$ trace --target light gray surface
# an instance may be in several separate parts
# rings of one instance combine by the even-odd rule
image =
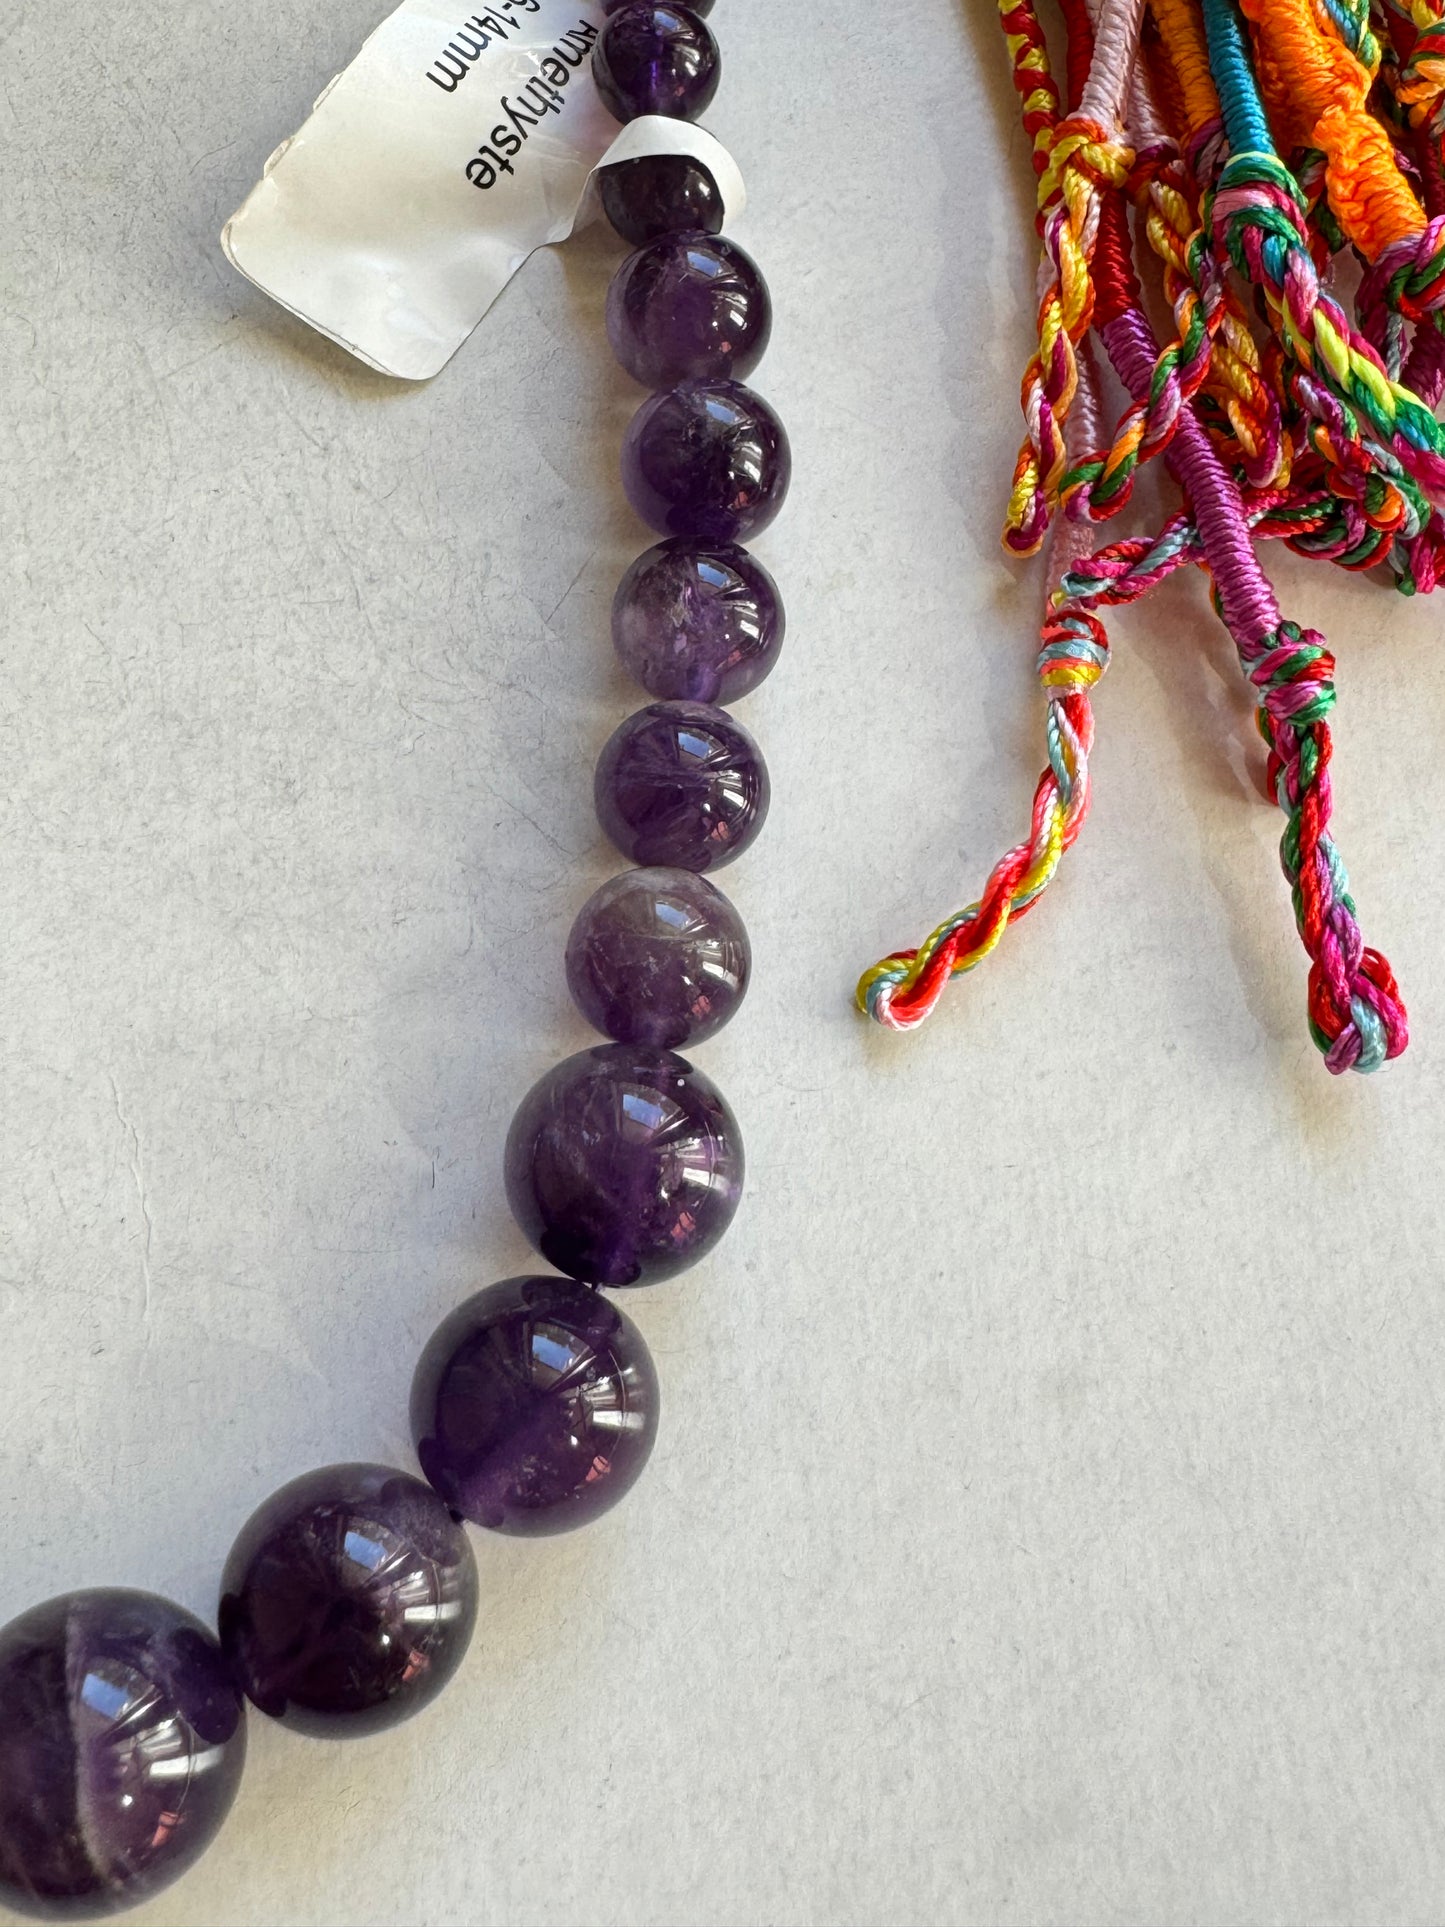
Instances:
[[[768,835],[726,879],[754,931],[756,991],[704,1059],[745,1120],[752,1173],[744,1212],[713,1264],[631,1303],[660,1357],[667,1425],[648,1478],[607,1522],[571,1540],[480,1544],[485,1602],[473,1660],[437,1710],[393,1736],[335,1748],[256,1725],[245,1790],[220,1844],[138,1927],[295,1923],[682,1924],[1437,1922],[1445,1905],[1440,1217],[1445,934],[1435,842],[1440,609],[1274,556],[1290,610],[1326,625],[1340,654],[1339,824],[1367,931],[1400,970],[1418,1041],[1379,1079],[1331,1083],[1304,1034],[1303,978],[1239,676],[1192,580],[1125,622],[1101,701],[1095,817],[1048,900],[918,1036],[871,1033],[847,1002],[857,968],[964,901],[1024,824],[1041,741],[1031,666],[1038,586],[995,546],[1032,304],[1026,166],[991,5],[938,0],[801,9],[719,0],[728,74],[711,123],[745,165],[754,202],[740,234],[771,275],[779,326],[760,380],[795,434],[795,497],[763,544],[793,616],[782,667],[741,712],[768,747],[777,798]],[[407,1458],[409,1363],[442,1311],[527,1260],[497,1182],[504,1126],[527,1081],[586,1036],[565,1002],[560,946],[575,907],[613,864],[589,811],[592,756],[633,701],[605,641],[611,586],[643,539],[614,486],[615,445],[636,396],[607,359],[600,309],[616,247],[597,233],[526,270],[449,372],[414,391],[353,368],[227,270],[214,238],[268,153],[376,19],[376,0],[95,7],[11,0],[5,18],[3,833],[0,1616],[78,1583],[144,1584],[205,1611],[230,1537],[253,1503],[300,1468],[344,1456]]]

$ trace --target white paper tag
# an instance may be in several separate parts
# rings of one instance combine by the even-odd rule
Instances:
[[[720,142],[690,123],[648,116],[621,129],[601,105],[591,76],[591,50],[603,17],[593,0],[500,0],[466,11],[466,0],[404,0],[320,96],[308,121],[268,161],[262,179],[222,232],[222,246],[233,265],[285,307],[369,364],[389,374],[416,381],[434,375],[464,341],[515,271],[538,246],[564,239],[595,211],[594,173],[603,164],[648,153],[689,153],[714,174],[730,220],[742,210],[742,178]]]

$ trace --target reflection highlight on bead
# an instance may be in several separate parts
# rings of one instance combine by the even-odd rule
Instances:
[[[260,1710],[304,1732],[330,1737],[372,1732],[394,1724],[427,1704],[457,1669],[470,1639],[477,1609],[477,1568],[465,1536],[436,1495],[419,1481],[388,1467],[350,1464],[324,1468],[295,1479],[262,1505],[243,1528],[226,1563],[219,1617],[222,1643],[242,1689]]]
[[[581,909],[569,936],[566,953],[567,982],[579,1009],[599,1030],[619,1041],[675,1049],[704,1040],[726,1024],[745,995],[752,961],[747,933],[736,910],[716,887],[694,872],[675,867],[633,869],[603,884]]]
[[[744,542],[768,527],[783,506],[791,476],[791,450],[784,426],[766,401],[740,381],[686,381],[651,397],[639,408],[624,437],[621,468],[624,488],[635,511],[659,533],[715,542]]]
[[[412,1428],[422,1469],[448,1505],[475,1523],[502,1532],[531,1535],[560,1532],[598,1517],[632,1487],[651,1451],[657,1423],[658,1389],[653,1363],[637,1328],[599,1292],[564,1277],[530,1276],[505,1280],[474,1297],[443,1321],[423,1354],[412,1387]]]
[[[604,747],[598,762],[593,792],[598,818],[609,839],[631,860],[644,866],[671,866],[702,872],[721,868],[747,849],[766,821],[771,787],[762,754],[749,732],[725,711],[702,703],[652,703],[623,722]]]
[[[216,1642],[201,1622],[170,1601],[142,1592],[99,1589],[68,1594],[32,1609],[0,1631],[0,1904],[47,1918],[94,1918],[131,1906],[164,1888],[188,1867],[214,1838],[233,1801],[246,1755],[244,1709]]]
[[[507,1195],[515,1217],[528,1240],[557,1268],[582,1281],[606,1285],[648,1284],[674,1275],[699,1260],[719,1240],[738,1207],[744,1166],[741,1136],[731,1110],[710,1080],[673,1052],[615,1043],[576,1054],[547,1072],[523,1099],[508,1134],[505,1157]]]
[[[593,52],[592,70],[599,97],[608,111],[622,123],[649,113],[690,120],[704,112],[716,92],[720,75],[720,55],[714,36],[697,11],[681,5],[655,5],[639,0],[616,10],[604,22]]]
[[[737,544],[706,544],[677,537],[647,550],[630,565],[614,595],[611,635],[620,661],[653,697],[717,704],[735,702],[758,685],[774,667],[784,636],[784,614],[776,583],[757,558]]]
[[[612,350],[625,370],[646,387],[665,388],[686,380],[742,379],[751,373],[766,351],[772,324],[771,300],[758,266],[742,248],[726,238],[697,232],[659,237],[630,255],[615,272],[606,299],[606,326]]]

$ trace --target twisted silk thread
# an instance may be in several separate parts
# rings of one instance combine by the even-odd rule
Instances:
[[[1388,36],[1383,48],[1382,71],[1396,119],[1408,127],[1426,213],[1432,218],[1445,215],[1445,8],[1436,0],[1383,0]],[[1418,331],[1403,377],[1431,408],[1437,407],[1445,390],[1445,329]]]
[[[1042,100],[1032,128],[1041,244],[1037,349],[1026,368],[1020,393],[1027,431],[1019,452],[1006,515],[1004,541],[1016,553],[1027,555],[1038,550],[1057,501],[1066,465],[1065,426],[1077,387],[1076,345],[1090,325],[1093,297],[1089,266],[1096,236],[1100,192],[1125,180],[1134,157],[1119,138],[1119,122],[1145,0],[1106,0],[1097,57],[1075,115],[1059,118],[1057,90]],[[1048,69],[1048,55],[1033,7],[1026,2],[1006,8],[1003,19],[1019,88],[1019,59],[1027,58],[1030,77]]]
[[[1318,434],[1297,474],[1303,500],[1314,500],[1321,480],[1333,493],[1339,510],[1303,547],[1355,570],[1387,561],[1398,586],[1409,592],[1432,589],[1445,559],[1441,520],[1412,483],[1395,486],[1398,465],[1389,461],[1383,474],[1355,449],[1350,468],[1341,467],[1330,437]],[[1171,92],[1179,103],[1181,137],[1193,161],[1196,183],[1206,191],[1216,185],[1227,150],[1213,135],[1221,109],[1209,67],[1209,47],[1197,0],[1152,0],[1152,12],[1162,31],[1154,65],[1171,79]],[[1204,389],[1205,400],[1223,404],[1226,420],[1220,433],[1206,417],[1213,439],[1251,487],[1277,487],[1287,479],[1284,464],[1272,473],[1256,462],[1250,424],[1211,381]],[[1445,341],[1436,328],[1418,333],[1403,380],[1432,409],[1445,383]],[[1302,158],[1299,184],[1307,214],[1334,249],[1346,244],[1326,197],[1325,156],[1312,149]],[[1298,430],[1285,425],[1283,453],[1288,463],[1291,442],[1308,436],[1312,424],[1307,419]],[[1389,315],[1380,335],[1400,340],[1399,313]],[[1329,412],[1339,412],[1339,404],[1327,399],[1319,404]],[[1282,356],[1275,354],[1276,373],[1283,371]],[[1223,375],[1222,357],[1216,351],[1215,362]],[[1403,286],[1397,274],[1389,288]],[[1388,283],[1388,262],[1380,280]],[[1364,327],[1381,324],[1366,317]]]
[[[1444,438],[1412,376],[1433,401],[1445,376],[1432,262],[1445,195],[1436,130],[1414,130],[1415,147],[1438,162],[1416,199],[1389,146],[1395,186],[1366,178],[1378,154],[1365,102],[1371,73],[1403,74],[1423,28],[1413,17],[1381,40],[1358,0],[1290,0],[1252,52],[1266,83],[1261,95],[1242,21],[1226,0],[1154,0],[1142,54],[1139,11],[1093,0],[1065,0],[1072,113],[1065,118],[1034,7],[1025,0],[1002,13],[1040,184],[1041,316],[1067,265],[1077,276],[1071,302],[1058,292],[1052,346],[1069,336],[1052,395],[1038,355],[1023,385],[1030,432],[1016,472],[1006,542],[1036,548],[1056,506],[1068,507],[1051,552],[1053,589],[1037,667],[1045,690],[1048,764],[1036,788],[1029,837],[998,861],[978,902],[864,974],[857,1001],[888,1028],[912,1028],[932,1011],[951,977],[974,967],[1038,900],[1088,816],[1093,687],[1110,660],[1097,608],[1133,600],[1187,562],[1203,566],[1256,698],[1272,790],[1287,818],[1280,851],[1309,965],[1309,1028],[1331,1071],[1373,1070],[1405,1048],[1408,1022],[1388,962],[1364,943],[1330,826],[1333,660],[1321,636],[1285,620],[1252,551],[1251,535],[1358,568],[1387,559],[1401,587],[1430,589],[1436,580]],[[1158,532],[1083,554],[1080,528],[1127,503],[1139,466],[1158,453],[1185,492],[1185,507]],[[1163,273],[1177,336],[1161,350],[1145,314],[1129,254],[1125,188]],[[1307,191],[1278,158],[1265,100],[1290,84],[1290,59],[1311,64],[1288,104],[1297,139],[1330,143],[1306,156]],[[1320,264],[1347,241],[1371,255],[1354,326],[1324,286]],[[1132,398],[1107,447],[1098,438],[1098,388],[1088,360],[1092,328]],[[1086,111],[1126,169],[1076,165],[1060,138]],[[1263,358],[1225,268],[1231,260],[1261,290],[1272,325]],[[1250,17],[1270,15],[1275,0],[1245,0]]]
[[[1164,290],[1174,312],[1177,336],[1157,357],[1146,394],[1125,413],[1109,450],[1072,466],[1059,491],[1070,515],[1098,521],[1119,511],[1130,498],[1138,468],[1169,445],[1184,404],[1197,393],[1216,367],[1220,370],[1227,409],[1248,479],[1258,488],[1281,484],[1287,474],[1291,451],[1281,432],[1278,406],[1258,377],[1258,360],[1235,294],[1220,274],[1190,195],[1188,172],[1155,107],[1146,68],[1136,60],[1130,79],[1129,145],[1136,157],[1128,182],[1145,233],[1164,270]]]
[[[995,949],[1009,924],[1025,915],[1042,894],[1084,825],[1090,800],[1088,759],[1094,736],[1092,689],[1108,667],[1109,645],[1103,623],[1084,607],[1051,605],[1042,627],[1037,671],[1047,699],[1045,730],[1047,763],[1035,787],[1028,835],[995,863],[978,900],[940,925],[915,949],[895,953],[867,970],[856,988],[859,1007],[889,1030],[915,1029],[933,1010],[952,976],[972,969]],[[1032,115],[1035,163],[1050,151],[1052,131],[1063,124],[1061,99],[1049,67],[1047,50],[1032,8],[1014,7],[1003,17],[1018,91],[1024,102],[1026,125]],[[1065,456],[1071,440],[1092,446],[1099,440],[1098,389],[1087,345],[1071,351],[1071,415],[1060,428]],[[1054,573],[1062,576],[1077,558],[1079,539],[1067,522],[1054,527]],[[1070,47],[1075,60],[1073,94],[1080,94],[1084,69],[1076,47]],[[1115,82],[1122,103],[1123,84]]]
[[[1445,430],[1415,393],[1390,377],[1378,352],[1357,329],[1319,277],[1304,223],[1305,198],[1274,147],[1241,24],[1230,0],[1202,0],[1214,74],[1231,152],[1211,201],[1216,242],[1263,296],[1278,342],[1299,375],[1293,390],[1306,411],[1321,425],[1337,461],[1411,477],[1428,499],[1445,499]]]
[[[1231,151],[1212,201],[1216,244],[1260,290],[1280,352],[1285,387],[1306,424],[1310,446],[1334,472],[1330,484],[1343,499],[1360,499],[1373,526],[1389,539],[1387,557],[1400,587],[1410,592],[1435,585],[1445,548],[1436,502],[1445,501],[1445,430],[1419,395],[1392,375],[1378,350],[1348,318],[1319,275],[1304,222],[1305,196],[1274,148],[1241,19],[1231,0],[1201,0],[1209,51]],[[1287,37],[1280,46],[1300,51]]]
[[[1329,33],[1308,0],[1243,0],[1243,9],[1254,30],[1261,79],[1272,119],[1290,146],[1317,150],[1323,158],[1324,189],[1343,235],[1370,266],[1356,306],[1366,338],[1383,351],[1391,374],[1398,377],[1404,361],[1404,322],[1435,324],[1445,303],[1445,217],[1430,219],[1402,170],[1390,130],[1372,117],[1366,103],[1379,65],[1380,49],[1372,35]]]
[[[1373,1070],[1403,1050],[1409,1038],[1405,1011],[1387,961],[1363,943],[1342,862],[1330,833],[1332,743],[1327,719],[1334,705],[1333,660],[1320,634],[1285,620],[1254,555],[1239,492],[1192,416],[1183,419],[1168,460],[1194,511],[1218,606],[1257,696],[1259,729],[1269,747],[1269,782],[1287,819],[1280,859],[1291,889],[1299,935],[1310,958],[1308,1005],[1311,1032],[1331,1071]],[[1121,379],[1135,390],[1146,378],[1153,342],[1128,266],[1127,237],[1121,208],[1101,231],[1109,272],[1099,330]]]

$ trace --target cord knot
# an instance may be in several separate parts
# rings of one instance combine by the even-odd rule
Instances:
[[[1109,665],[1110,651],[1107,634],[1101,621],[1089,613],[1075,610],[1046,620],[1041,632],[1042,645],[1037,660],[1037,671],[1041,682],[1050,693],[1062,695],[1068,691],[1092,688],[1101,678]]]
[[[1086,179],[1095,189],[1124,187],[1135,159],[1134,150],[1098,122],[1079,115],[1060,120],[1048,140],[1046,162],[1038,183],[1039,204],[1044,207],[1064,193],[1066,178],[1071,172]]]
[[[1325,719],[1337,700],[1334,685],[1335,660],[1321,633],[1285,619],[1263,639],[1248,663],[1249,677],[1260,694],[1262,710],[1273,720],[1300,730]]]

